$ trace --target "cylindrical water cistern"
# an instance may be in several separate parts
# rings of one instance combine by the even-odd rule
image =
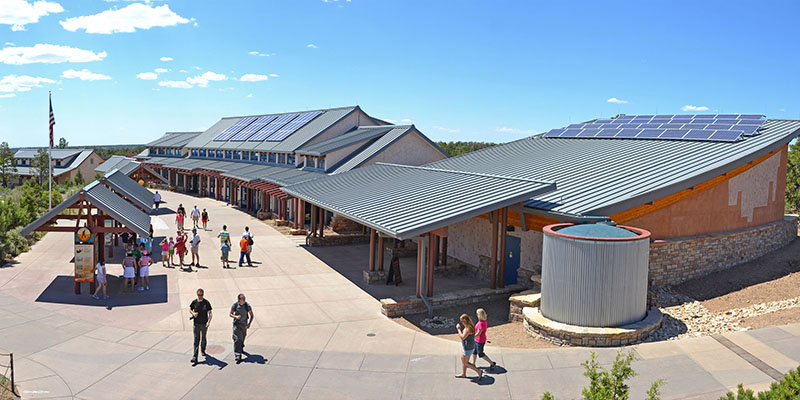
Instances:
[[[647,290],[650,231],[626,226],[616,226],[612,223],[581,224],[577,225],[566,223],[544,226],[541,296],[541,312],[544,317],[566,324],[590,327],[613,327],[637,322],[645,318],[647,310]]]

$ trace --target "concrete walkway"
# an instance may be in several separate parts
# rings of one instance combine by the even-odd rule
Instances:
[[[283,236],[262,222],[214,200],[164,192],[167,208],[174,210],[181,201],[188,211],[194,204],[209,209],[212,230],[202,233],[201,255],[204,268],[190,272],[161,267],[159,262],[151,268],[154,283],[150,292],[113,295],[108,304],[88,299],[87,284],[81,297],[71,294],[72,234],[51,233],[13,263],[0,269],[0,352],[15,352],[16,377],[24,398],[131,399],[191,399],[248,398],[333,399],[538,398],[547,390],[562,398],[577,398],[586,382],[581,365],[593,350],[605,366],[614,360],[617,349],[568,348],[549,350],[527,350],[487,347],[487,351],[501,367],[480,381],[453,378],[459,369],[460,344],[407,329],[380,315],[378,302],[299,245],[300,239]],[[634,346],[640,359],[633,366],[640,375],[632,380],[633,398],[642,398],[651,381],[665,379],[664,398],[717,398],[740,382],[755,390],[767,388],[775,372],[784,373],[800,364],[800,324],[725,335],[723,340],[707,337]],[[186,308],[201,286],[216,310],[209,334],[209,360],[194,367],[190,364],[192,333]],[[225,222],[235,240],[248,223],[255,237],[254,260],[258,267],[223,270],[219,264],[217,232]],[[249,357],[240,365],[234,364],[228,310],[239,292],[244,292],[257,317],[246,340]],[[166,213],[152,218],[156,236],[174,235],[174,214]],[[109,274],[121,275],[119,264],[108,264]]]

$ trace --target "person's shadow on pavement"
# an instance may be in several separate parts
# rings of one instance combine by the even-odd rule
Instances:
[[[249,363],[264,364],[266,363],[266,359],[264,359],[261,355],[244,352],[245,357],[243,357],[241,362],[244,363]]]
[[[213,366],[218,366],[219,371],[220,370],[224,368],[229,364],[210,355],[207,355],[202,363],[203,364],[205,364]]]

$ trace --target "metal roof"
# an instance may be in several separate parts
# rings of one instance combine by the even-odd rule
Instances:
[[[155,157],[144,162],[152,164],[157,164],[163,167],[193,171],[202,169],[219,172],[223,176],[248,182],[264,181],[282,186],[303,181],[324,175],[322,171],[310,171],[288,166],[256,164],[243,161],[227,161],[195,158]]]
[[[116,169],[129,176],[133,172],[139,168],[143,168],[155,176],[161,179],[165,183],[167,182],[165,178],[148,166],[132,158],[116,155],[114,155],[98,166],[94,171],[103,174]]]
[[[283,191],[399,239],[409,238],[503,207],[518,203],[533,196],[555,190],[556,184],[544,181],[450,170],[378,163],[373,165],[347,172],[284,187]]]
[[[531,197],[524,205],[544,210],[558,220],[560,214],[576,216],[608,216],[655,200],[691,187],[732,170],[787,144],[800,133],[800,120],[768,120],[759,135],[737,142],[647,141],[643,140],[546,138],[539,135],[427,164],[429,167],[488,173],[523,178],[531,178],[556,181],[558,190]]]
[[[340,149],[366,142],[379,137],[392,130],[394,126],[379,126],[377,127],[359,127],[352,131],[344,134],[297,150],[296,153],[302,155],[321,156]]]
[[[67,158],[75,156],[84,151],[88,151],[90,152],[93,150],[81,149],[57,149],[55,148],[51,150],[51,156],[53,160],[58,160]],[[37,155],[39,148],[23,148],[25,149],[20,149],[15,152],[14,158],[33,158]],[[48,150],[45,147],[44,150]]]
[[[120,170],[115,169],[104,175],[103,180],[105,184],[134,204],[145,210],[151,210],[154,203],[154,194],[144,187],[140,185]]]
[[[418,132],[414,125],[407,126],[391,126],[395,128],[388,132],[364,149],[344,160],[339,165],[331,166],[332,173],[335,174],[348,171],[359,167],[371,159],[385,149],[407,134],[413,132],[446,157],[448,156],[440,147],[433,142],[425,135]]]
[[[53,163],[53,176],[56,177],[73,170],[77,168],[91,156],[94,152],[93,150],[85,150],[57,149],[53,149],[54,155],[53,160],[62,160],[67,158],[74,157],[65,165],[58,166]],[[17,172],[14,174],[25,176],[30,176],[35,175],[33,168],[29,166],[17,166]],[[64,156],[65,154],[69,154],[72,152],[70,156]],[[29,158],[24,156],[18,158]],[[29,148],[24,151],[31,151]],[[18,153],[24,150],[18,150]],[[35,150],[32,150],[35,156]],[[58,157],[54,156],[58,153]],[[60,153],[55,152],[60,151]]]
[[[28,235],[38,228],[46,224],[60,213],[72,205],[79,201],[82,192],[85,199],[89,201],[92,205],[123,224],[127,228],[143,237],[149,236],[150,216],[134,206],[123,198],[112,192],[98,181],[94,181],[56,206],[41,217],[25,227],[20,231],[23,236]]]
[[[203,132],[166,132],[163,136],[153,141],[146,144],[147,147],[183,147]]]

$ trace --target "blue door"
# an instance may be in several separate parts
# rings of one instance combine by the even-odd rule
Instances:
[[[505,275],[504,278],[505,285],[517,284],[517,271],[520,265],[520,261],[521,239],[514,236],[506,235]]]

